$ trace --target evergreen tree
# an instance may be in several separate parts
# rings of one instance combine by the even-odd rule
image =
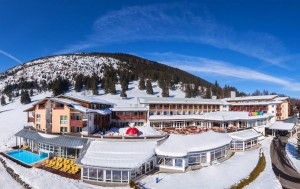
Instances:
[[[151,81],[148,79],[146,85],[146,93],[149,94],[153,95],[153,90]]]
[[[185,93],[185,97],[187,98],[191,98],[192,96],[192,92],[193,92],[191,87],[190,84],[186,84]]]
[[[111,93],[111,94],[115,95],[116,93],[115,81],[111,81],[109,85],[109,93]]]
[[[207,88],[205,92],[206,92],[205,95],[206,100],[207,99],[211,99],[212,95],[211,94],[211,89],[209,88]]]
[[[70,83],[69,82],[67,79],[63,79],[59,77],[60,78],[58,78],[51,83],[49,84],[49,88],[50,87],[52,91],[54,96],[56,96],[62,94],[67,91],[69,90]]]
[[[127,98],[127,95],[125,90],[122,90],[120,94],[120,97],[125,98]]]
[[[146,89],[145,82],[144,78],[142,77],[141,76],[139,83],[139,89],[141,90],[145,90]]]
[[[21,99],[20,100],[21,104],[27,104],[31,102],[31,99],[29,94],[28,91],[22,91],[21,95]]]
[[[168,86],[165,86],[162,90],[162,97],[169,97],[169,90]]]
[[[31,89],[30,92],[30,96],[33,96],[33,89]]]
[[[92,88],[93,95],[98,95],[98,88],[99,82],[99,78],[94,74],[91,79],[91,90]]]
[[[6,105],[6,100],[4,96],[5,95],[2,95],[1,100],[1,104],[2,106]]]
[[[75,87],[74,88],[76,92],[80,92],[83,86],[83,76],[84,75],[80,74],[76,77],[75,82]]]
[[[12,94],[10,94],[9,97],[9,101],[12,102]]]

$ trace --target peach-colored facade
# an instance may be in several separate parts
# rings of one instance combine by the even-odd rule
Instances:
[[[34,123],[36,129],[40,128],[38,129],[44,131],[46,130],[46,109],[44,108],[42,108],[38,105],[40,104],[37,104],[34,109],[35,113],[35,125]],[[40,119],[38,121],[37,116],[40,115]],[[39,125],[40,127],[37,126]]]
[[[55,133],[60,133],[61,131],[61,127],[64,127],[68,129],[64,132],[70,132],[70,108],[69,108],[65,105],[63,105],[63,108],[59,107],[55,107],[55,104],[56,103],[52,102],[52,132]],[[67,123],[65,124],[61,124],[61,116],[67,116]]]

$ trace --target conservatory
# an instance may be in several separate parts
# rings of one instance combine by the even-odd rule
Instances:
[[[213,162],[215,162],[222,158],[226,157],[230,149],[231,137],[226,134],[222,133],[218,133],[211,131],[200,134],[190,135],[179,135],[171,134],[169,138],[162,144],[156,148],[157,160],[157,166],[162,170],[166,169],[170,169],[176,171],[184,172],[186,168],[191,165],[198,165],[205,166],[209,165]]]
[[[155,149],[157,142],[155,141],[148,141],[140,142],[134,141],[130,142],[126,141],[122,142],[108,141],[100,141],[96,140],[88,143],[81,156],[77,159],[76,163],[82,167],[82,174],[81,176],[82,180],[95,184],[108,183],[123,183],[127,185],[129,181],[138,178],[154,169],[156,160],[155,155]]]
[[[262,136],[262,135],[263,134],[259,133],[253,129],[248,129],[250,130],[245,130],[231,133],[227,134],[232,138],[231,149],[234,150],[239,151],[243,151],[247,149],[250,149],[257,146],[258,144],[258,138]]]

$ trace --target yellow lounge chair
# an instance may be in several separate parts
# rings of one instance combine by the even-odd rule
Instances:
[[[53,169],[59,169],[64,165],[62,163],[58,163],[58,165],[54,166]]]
[[[79,167],[77,166],[75,166],[74,170],[72,170],[71,174],[75,174],[79,171]]]
[[[64,172],[64,171],[67,167],[68,166],[64,164],[62,168],[59,170],[62,171]]]
[[[65,168],[61,171],[66,172],[70,170],[70,165],[65,165]]]
[[[72,171],[74,171],[75,167],[70,165],[70,168],[68,172],[69,173],[70,173],[71,175]]]
[[[47,167],[51,167],[55,165],[55,162],[51,160],[50,160],[48,164],[44,165]]]
[[[50,160],[48,159],[46,160],[42,163],[43,166],[44,164],[44,166],[48,164]]]

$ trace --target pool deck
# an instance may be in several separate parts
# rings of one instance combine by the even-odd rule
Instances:
[[[80,171],[76,174],[71,174],[67,173],[51,168],[44,166],[43,163],[47,158],[45,160],[41,161],[38,162],[30,165],[24,163],[16,159],[15,159],[5,153],[17,150],[24,150],[37,154],[39,153],[36,151],[32,151],[29,149],[23,149],[16,146],[11,148],[14,150],[10,150],[5,152],[1,152],[0,154],[6,158],[26,168],[32,168],[32,167],[44,170],[60,176],[76,180],[80,180],[81,178],[81,171],[79,170]]]

